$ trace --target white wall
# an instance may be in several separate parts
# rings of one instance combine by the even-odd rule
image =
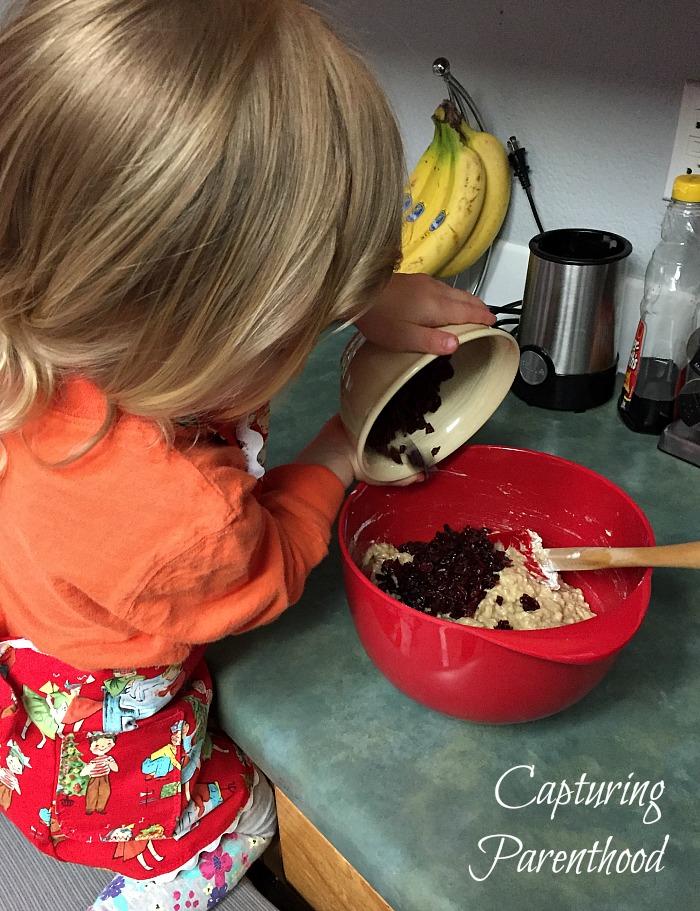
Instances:
[[[365,51],[390,96],[402,126],[409,168],[414,164],[433,134],[430,115],[445,94],[443,82],[432,74],[432,61],[440,55],[449,58],[454,75],[474,98],[490,131],[504,141],[513,133],[527,149],[534,195],[545,229],[568,226],[595,227],[622,233],[635,248],[627,268],[630,275],[640,277],[655,243],[666,203],[662,199],[684,79],[700,79],[700,17],[696,3],[685,0],[496,0],[319,0],[318,4]],[[517,185],[502,237],[522,246],[537,232],[524,192]]]

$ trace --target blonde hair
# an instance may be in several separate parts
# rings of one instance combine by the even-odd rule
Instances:
[[[24,0],[0,35],[0,434],[19,428],[66,375],[80,374],[94,381],[108,400],[108,416],[117,408],[164,423],[185,415],[223,411],[242,414],[269,398],[301,367],[321,331],[331,323],[355,318],[390,274],[399,254],[401,191],[405,175],[398,129],[385,97],[361,59],[332,33],[315,10],[293,0]]]

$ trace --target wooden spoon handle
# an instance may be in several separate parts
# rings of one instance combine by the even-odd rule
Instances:
[[[611,547],[558,548],[545,550],[548,566],[559,571],[569,571],[592,570],[616,567],[668,567],[700,569],[700,541],[661,546],[619,548]]]

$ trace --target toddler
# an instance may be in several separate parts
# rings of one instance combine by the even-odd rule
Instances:
[[[270,622],[299,597],[307,574],[323,557],[344,492],[357,476],[351,445],[336,416],[291,464],[263,472],[268,400],[301,369],[320,333],[330,325],[355,322],[369,338],[393,348],[449,354],[458,342],[441,324],[494,321],[480,300],[425,277],[391,275],[399,258],[403,169],[400,136],[385,97],[361,60],[300,0],[25,0],[9,9],[0,39],[0,807],[37,847],[59,860],[108,868],[116,876],[92,907],[96,911],[123,911],[216,906],[276,831],[273,794],[263,775],[233,742],[208,724],[213,686],[202,655],[208,642]]]

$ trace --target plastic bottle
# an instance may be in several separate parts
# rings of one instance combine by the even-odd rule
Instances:
[[[661,227],[661,242],[656,246],[646,270],[644,292],[640,310],[640,319],[631,352],[618,405],[619,414],[626,425],[635,432],[659,434],[674,417],[676,397],[683,383],[687,361],[687,342],[696,325],[698,304],[700,297],[700,175],[680,175],[674,182],[672,196]]]

